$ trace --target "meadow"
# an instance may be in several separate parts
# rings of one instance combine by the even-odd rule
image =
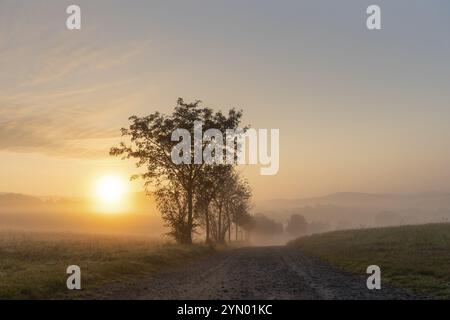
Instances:
[[[310,255],[316,256],[348,272],[357,274],[366,275],[366,270],[369,265],[378,265],[381,269],[382,283],[405,288],[417,293],[440,299],[450,299],[450,223],[422,225],[339,231],[303,237],[290,242],[289,246],[295,246]]]
[[[55,299],[80,298],[83,294],[91,289],[101,288],[103,284],[130,279],[153,274],[214,252],[212,247],[201,245],[186,246],[164,243],[143,237],[129,236],[31,232],[7,231],[0,231],[0,299]],[[66,270],[69,265],[78,265],[81,269],[82,281],[82,291],[69,291],[66,286],[67,277]]]

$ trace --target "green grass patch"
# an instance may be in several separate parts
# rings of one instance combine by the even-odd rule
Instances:
[[[124,280],[158,272],[170,267],[176,266],[215,251],[212,247],[204,245],[196,245],[186,246],[171,244],[165,244],[144,238],[117,236],[103,236],[63,234],[12,232],[0,232],[0,299],[51,299],[67,297],[68,290],[66,286],[67,275],[66,270],[69,265],[78,265],[81,269],[83,289],[97,288],[106,283]]]
[[[369,265],[379,265],[382,273],[382,282],[411,290],[417,293],[424,294],[442,299],[450,299],[450,224],[444,224],[435,224],[368,229],[339,231],[303,237],[290,242],[289,245],[301,248],[304,252],[318,257],[346,271],[366,276],[366,270]]]

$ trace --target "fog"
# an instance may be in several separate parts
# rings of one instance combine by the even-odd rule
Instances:
[[[281,245],[296,237],[337,230],[392,226],[398,225],[448,222],[450,218],[450,193],[392,194],[336,193],[321,197],[298,199],[285,199],[269,200],[256,203],[253,210],[254,223],[249,231],[239,230],[237,239],[255,245]],[[115,213],[99,212],[90,199],[41,198],[15,194],[0,194],[0,226],[4,229],[13,229],[64,232],[130,234],[143,235],[168,239],[165,235],[167,231],[152,199],[140,192],[126,196],[126,211]],[[298,226],[289,228],[291,216],[302,216],[305,221]],[[199,241],[204,239],[203,233],[200,228],[195,238]],[[231,240],[236,241],[235,230],[232,230]]]
[[[0,226],[4,229],[13,229],[43,231],[107,234],[128,234],[145,235],[153,237],[161,237],[165,232],[159,215],[153,202],[142,194],[138,193],[129,195],[126,200],[128,208],[122,212],[109,213],[97,210],[94,202],[88,199],[41,198],[15,194],[0,194]]]
[[[297,199],[280,199],[263,201],[256,204],[254,211],[284,226],[284,231],[280,233],[275,232],[271,234],[255,234],[252,238],[252,242],[256,244],[273,244],[284,243],[291,239],[301,236],[337,230],[394,226],[416,224],[448,222],[450,218],[450,194],[444,193],[396,194],[372,194],[347,192],[331,194],[321,197]],[[290,234],[285,230],[289,223],[289,219],[294,215],[299,215],[305,218],[307,226],[295,233]]]

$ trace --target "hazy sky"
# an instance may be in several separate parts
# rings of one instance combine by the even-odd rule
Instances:
[[[246,167],[244,171],[253,188],[256,199],[311,196],[338,191],[395,192],[450,191],[450,37],[450,0],[416,1],[331,1],[264,1],[258,0],[184,1],[122,1],[0,0],[0,191],[45,195],[79,196],[88,193],[95,177],[108,173],[128,175],[134,171],[133,165],[108,157],[108,149],[118,141],[119,128],[128,124],[127,119],[131,114],[145,115],[158,110],[164,112],[174,107],[177,97],[202,100],[205,105],[225,110],[232,107],[244,108],[244,122],[256,128],[280,128],[280,170],[277,176],[259,176],[259,167]],[[74,2],[82,8],[82,31],[70,31],[65,28],[66,7]],[[375,3],[382,7],[382,31],[367,31],[365,24],[367,6]],[[137,182],[132,188],[140,190]]]

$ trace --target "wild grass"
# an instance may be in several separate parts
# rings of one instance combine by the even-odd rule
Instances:
[[[436,298],[445,299],[450,299],[450,224],[435,224],[356,230],[339,231],[305,237],[292,241],[288,245],[296,246],[308,253],[319,257],[347,271],[358,274],[366,275],[366,270],[369,265],[380,265],[382,276],[382,282],[408,289],[421,294],[425,294]]]
[[[66,285],[67,275],[66,270],[69,265],[78,265],[81,269],[83,289],[95,288],[109,282],[124,280],[158,272],[210,253],[214,251],[211,247],[200,245],[186,246],[171,244],[166,244],[140,237],[112,236],[102,236],[78,234],[16,232],[9,231],[0,231],[0,299],[52,299],[67,298],[68,292]]]

